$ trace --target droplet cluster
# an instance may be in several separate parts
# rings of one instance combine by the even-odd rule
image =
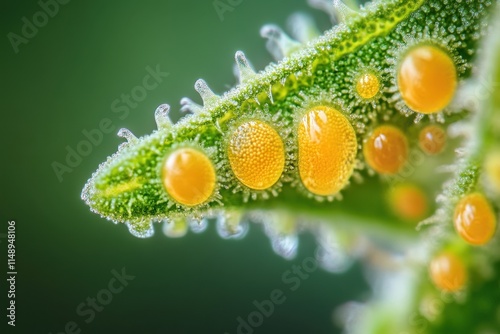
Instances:
[[[257,202],[279,194],[293,197],[289,187],[318,200],[338,198],[353,176],[364,178],[363,169],[383,175],[382,180],[395,179],[410,165],[410,149],[415,142],[428,156],[442,152],[446,141],[445,129],[435,123],[448,122],[447,111],[455,95],[459,79],[468,76],[467,67],[475,52],[474,42],[482,35],[478,16],[488,4],[485,0],[472,1],[466,5],[455,2],[448,2],[449,10],[438,8],[445,1],[409,1],[368,5],[362,11],[360,20],[345,19],[339,29],[335,28],[312,41],[306,40],[317,35],[308,20],[294,22],[308,28],[289,37],[282,29],[267,25],[261,32],[269,41],[268,46],[279,63],[270,65],[263,71],[256,71],[240,50],[235,56],[239,85],[227,93],[219,95],[213,92],[205,81],[199,79],[194,86],[204,102],[200,106],[187,97],[181,100],[182,110],[193,114],[174,124],[169,120],[169,105],[160,105],[155,117],[159,129],[153,135],[138,138],[126,131],[120,132],[129,141],[99,169],[82,196],[94,210],[115,221],[127,221],[139,235],[150,235],[151,226],[141,225],[143,221],[165,221],[164,233],[170,236],[184,235],[189,225],[194,231],[206,226],[205,217],[221,212],[217,225],[221,235],[227,239],[242,236],[246,230],[240,226],[240,214],[225,215],[251,198]],[[398,217],[411,221],[423,218],[429,209],[425,194],[412,187],[396,187],[390,204]],[[272,247],[285,255],[295,253],[295,236],[275,233],[279,241]],[[404,118],[404,110],[417,113],[415,120],[427,124],[415,137],[415,129]],[[462,228],[468,236],[476,235],[474,228]],[[482,229],[484,240],[492,232]],[[200,222],[187,225],[185,219]]]

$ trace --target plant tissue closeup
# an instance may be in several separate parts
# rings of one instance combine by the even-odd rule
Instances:
[[[301,232],[314,235],[318,246],[313,264],[333,274],[345,271],[356,261],[367,267],[373,293],[366,303],[350,302],[337,309],[334,316],[344,323],[344,333],[500,333],[500,243],[498,229],[500,200],[500,8],[498,0],[376,0],[369,2],[330,0],[309,0],[311,6],[324,10],[331,18],[334,27],[321,33],[307,13],[292,14],[288,32],[273,24],[264,25],[260,32],[274,61],[259,72],[241,50],[236,52],[234,70],[239,83],[225,93],[214,92],[202,78],[193,85],[203,102],[201,106],[186,96],[180,102],[180,109],[187,114],[175,124],[169,119],[170,104],[161,104],[154,113],[157,130],[139,138],[126,128],[117,133],[126,141],[101,165],[84,186],[81,196],[92,211],[115,223],[123,223],[135,237],[148,238],[160,229],[167,237],[182,237],[189,231],[200,233],[211,223],[223,239],[243,239],[251,225],[261,225],[275,252],[288,260],[296,257]],[[222,1],[213,2],[220,15],[230,7]]]

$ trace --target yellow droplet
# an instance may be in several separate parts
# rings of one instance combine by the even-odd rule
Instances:
[[[162,167],[162,181],[165,188],[169,195],[176,201],[187,206],[194,206],[202,203],[209,199],[215,190],[216,180],[216,174],[213,165],[208,157],[202,152],[193,148],[180,148],[169,154]]]
[[[383,125],[374,129],[374,130],[364,145],[363,151],[365,159],[368,165],[376,171],[383,174],[396,174],[406,162],[408,157],[408,143],[406,137],[402,131],[395,127],[390,125]]]
[[[425,218],[429,210],[429,206],[427,196],[421,188],[412,184],[398,184],[391,189],[389,195],[389,203],[392,210],[398,217],[408,221],[416,221]]]
[[[264,122],[256,120],[251,120],[240,125],[232,132],[227,149],[229,161],[232,169],[236,177],[246,186],[252,189],[259,190],[267,189],[273,185],[278,181],[284,170],[285,158],[285,151],[283,142],[277,131],[272,127]]]
[[[472,193],[462,198],[455,207],[454,218],[454,225],[456,230],[460,237],[470,244],[475,245],[485,245],[493,236],[496,229],[496,218],[491,206],[485,197],[480,193]]]
[[[378,93],[380,89],[380,84],[379,80],[375,74],[371,73],[362,74],[357,80],[356,87],[357,92],[363,99],[370,99],[374,97]]]
[[[496,151],[493,151],[487,155],[485,163],[485,169],[487,178],[489,183],[497,193],[500,193],[500,150]]]
[[[449,252],[443,252],[437,256],[431,261],[429,269],[430,271],[430,276],[435,285],[440,289],[449,292],[456,292],[464,287],[467,279],[467,274],[466,269],[461,259],[460,259],[455,255]]]
[[[312,193],[323,196],[332,195],[341,190],[347,183],[353,171],[357,149],[356,134],[349,120],[341,113],[335,109],[325,106],[317,106],[307,111],[300,121],[298,128],[298,164],[300,177],[304,186]]]
[[[428,45],[421,45],[410,49],[401,62],[398,71],[398,78],[397,78],[399,90],[406,105],[414,111],[426,114],[436,113],[446,107],[450,102],[455,94],[457,83],[457,72],[454,62],[448,53],[437,47]]]
[[[421,130],[419,136],[419,145],[422,150],[426,153],[430,155],[434,155],[440,153],[443,149],[446,143],[447,136],[446,133],[442,127],[435,125],[428,125]]]

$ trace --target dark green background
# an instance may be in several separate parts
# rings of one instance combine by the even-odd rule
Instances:
[[[30,18],[41,9],[35,1],[4,0],[1,5],[2,65],[2,133],[0,233],[6,233],[8,220],[15,220],[17,225],[17,318],[15,330],[6,327],[6,239],[0,239],[1,258],[0,275],[1,327],[12,333],[60,333],[68,321],[75,321],[85,333],[236,333],[237,316],[246,317],[254,308],[251,301],[267,299],[274,288],[285,290],[287,299],[254,333],[335,333],[340,331],[333,323],[332,311],[347,300],[367,298],[368,289],[359,268],[340,275],[333,275],[318,269],[294,293],[280,280],[283,273],[313,254],[316,246],[311,235],[301,235],[298,257],[293,261],[287,261],[274,254],[260,226],[252,226],[249,235],[241,241],[225,241],[218,237],[213,226],[202,235],[189,234],[182,239],[168,239],[158,230],[153,238],[141,240],[130,235],[124,226],[117,226],[91,213],[80,199],[81,188],[100,162],[115,151],[121,140],[114,135],[119,128],[127,127],[137,135],[149,134],[155,127],[153,112],[160,103],[170,103],[174,112],[174,119],[178,118],[179,100],[184,96],[200,101],[192,86],[197,78],[204,78],[216,93],[221,93],[234,83],[232,72],[234,52],[240,49],[244,51],[257,69],[261,69],[271,60],[259,35],[261,24],[272,22],[284,25],[288,15],[297,10],[304,10],[316,16],[322,29],[328,28],[329,20],[326,14],[308,8],[305,0],[281,1],[245,0],[220,20],[211,1],[89,1],[73,0],[59,8],[59,13],[53,18],[15,54],[7,37],[8,32],[21,33],[22,17]],[[64,163],[67,145],[73,148],[83,139],[82,130],[97,128],[102,118],[110,118],[115,128],[76,168],[59,182],[51,166],[54,161]],[[106,287],[112,276],[111,270],[124,268],[136,278],[88,325],[76,312],[76,306]],[[111,110],[111,102],[141,83],[148,67],[157,65],[171,75],[122,121]]]

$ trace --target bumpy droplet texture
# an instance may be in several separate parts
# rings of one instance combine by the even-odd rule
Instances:
[[[162,181],[165,188],[169,195],[177,202],[187,206],[193,206],[201,204],[210,198],[215,189],[216,179],[216,174],[213,165],[207,156],[200,151],[192,148],[181,148],[174,151],[168,156],[163,165],[162,172]]]
[[[474,245],[485,245],[493,236],[496,229],[496,220],[495,215],[491,206],[483,195],[479,193],[472,193],[462,198],[455,207],[454,218],[454,226],[459,235],[468,243]]]
[[[346,185],[353,171],[357,149],[356,134],[349,120],[340,112],[327,106],[318,106],[307,111],[300,121],[298,128],[299,173],[303,184],[309,191],[317,195],[326,196],[335,194]]]
[[[285,161],[285,155],[284,144],[277,131],[269,125],[261,121],[256,120],[243,123],[236,128],[231,135],[227,149],[228,156],[231,167],[238,180],[251,189],[260,190],[266,189],[275,184],[283,173]]]
[[[426,153],[430,155],[434,155],[440,153],[443,149],[446,143],[447,138],[446,133],[442,127],[435,125],[428,125],[421,130],[419,136],[419,147]]]
[[[398,71],[397,80],[399,89],[404,101],[408,107],[417,112],[428,114],[436,113],[446,107],[450,102],[454,96],[457,84],[457,73],[455,65],[451,57],[445,52],[438,47],[427,45],[422,45],[410,49],[401,62]]]
[[[408,221],[416,221],[425,218],[426,214],[428,213],[429,207],[427,196],[421,188],[412,184],[400,184],[395,186],[390,190],[389,197],[389,203],[392,210],[398,217]]]
[[[383,125],[374,129],[374,130],[364,145],[363,151],[365,159],[368,165],[376,171],[382,174],[396,174],[406,162],[408,157],[408,144],[406,136],[397,128],[391,125]]]
[[[380,83],[378,79],[374,74],[370,73],[366,73],[357,78],[356,89],[357,93],[364,99],[370,99],[374,97],[378,93],[380,89]]]
[[[454,292],[463,288],[467,279],[466,269],[461,259],[460,259],[455,255],[448,252],[440,254],[433,259],[430,264],[430,276],[435,285],[440,289],[449,292]]]

